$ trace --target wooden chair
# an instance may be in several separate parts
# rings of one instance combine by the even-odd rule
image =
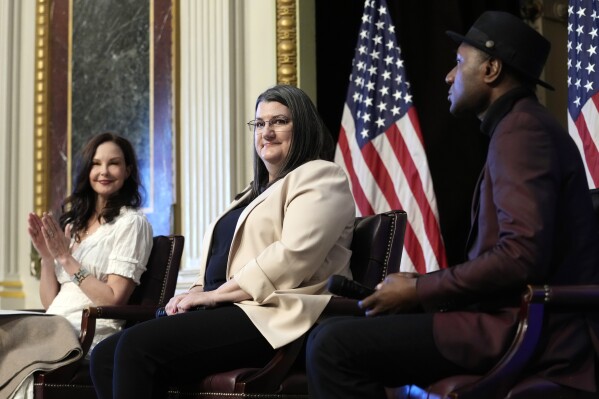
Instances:
[[[543,333],[544,316],[554,311],[565,312],[569,311],[576,312],[588,311],[597,315],[599,310],[599,285],[553,286],[528,286],[522,296],[518,328],[509,350],[499,362],[485,375],[459,375],[446,378],[427,387],[407,386],[388,390],[388,399],[476,399],[480,398],[499,399],[588,399],[599,397],[597,393],[589,393],[560,385],[539,377],[523,376],[522,372],[533,355]],[[597,220],[599,220],[599,188],[590,191]],[[599,367],[599,362],[596,357],[596,367]]]
[[[228,398],[285,398],[292,399],[308,398],[307,389],[307,382],[304,370],[304,336],[278,350],[272,360],[262,368],[243,368],[215,374],[204,378],[196,384],[185,386],[173,386],[169,392],[168,399],[183,398],[200,398],[205,399]],[[355,280],[365,285],[373,287],[384,279],[387,275],[398,271],[402,253],[407,216],[404,211],[397,210],[356,219],[352,247],[352,254],[350,266]],[[362,314],[355,300],[333,296],[322,317],[327,317],[338,314]]]
[[[127,320],[125,328],[139,321],[153,318],[158,307],[164,306],[174,294],[184,243],[184,237],[179,234],[169,236],[155,236],[146,271],[142,274],[140,285],[136,287],[127,305],[123,306],[107,306],[91,307],[84,310],[82,319],[80,339],[84,355],[80,361],[49,372],[37,372],[34,377],[34,398],[39,399],[95,399],[96,395],[94,391],[89,373],[89,364],[85,356],[88,352],[92,343],[97,319],[123,319]]]

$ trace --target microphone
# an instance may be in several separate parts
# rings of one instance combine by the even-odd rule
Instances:
[[[357,282],[340,275],[332,275],[328,281],[327,288],[331,293],[348,298],[352,299],[356,299],[360,300],[374,293],[375,291],[374,289],[366,286]]]

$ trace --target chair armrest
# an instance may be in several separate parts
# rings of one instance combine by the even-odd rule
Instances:
[[[545,312],[562,311],[574,308],[578,311],[582,309],[589,308],[596,312],[599,301],[599,285],[551,286],[535,286],[529,285],[522,296],[518,329],[510,347],[501,360],[485,376],[465,375],[449,377],[433,384],[426,389],[432,397],[459,397],[460,399],[479,398],[486,392],[493,392],[499,397],[505,397],[520,378],[522,369],[526,366],[536,349],[542,331]]]
[[[86,356],[92,344],[95,333],[97,319],[117,319],[131,321],[144,321],[154,318],[158,306],[124,305],[120,306],[100,306],[96,307],[92,306],[83,310],[81,325],[80,340],[83,352],[83,357]]]
[[[572,305],[585,307],[588,306],[595,307],[599,305],[599,285],[575,285],[553,286],[544,285],[546,286],[531,286],[528,288],[530,297],[530,302],[538,303],[542,303],[548,306],[568,306]]]
[[[493,392],[499,397],[505,397],[521,376],[522,371],[534,353],[538,343],[543,325],[545,306],[544,296],[546,291],[528,286],[522,297],[519,316],[519,324],[515,335],[510,347],[500,361],[488,372],[482,376],[459,376],[449,377],[435,383],[426,390],[432,394],[442,397],[458,397],[462,399],[479,399],[482,392]],[[459,388],[453,389],[456,385]]]
[[[199,384],[195,385],[178,387],[183,396],[187,395],[191,392],[216,392],[223,393],[224,396],[236,396],[239,394],[255,394],[261,397],[261,394],[279,392],[284,381],[296,364],[303,347],[305,336],[301,336],[296,340],[284,346],[277,349],[272,359],[263,368],[240,368],[223,372],[218,372],[203,378]]]
[[[296,362],[303,346],[305,335],[278,349],[273,357],[266,366],[241,378],[236,382],[235,391],[243,393],[253,393],[276,392]]]
[[[159,306],[125,305],[119,306],[104,306],[90,307],[88,308],[91,315],[97,319],[117,319],[131,321],[143,321],[151,319],[155,317],[155,313]]]

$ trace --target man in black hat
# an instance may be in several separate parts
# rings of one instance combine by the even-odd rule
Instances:
[[[467,243],[468,261],[446,269],[421,275],[402,273],[390,275],[377,288],[376,292],[359,303],[368,317],[331,319],[319,325],[309,336],[307,351],[307,370],[311,397],[319,399],[385,398],[384,387],[414,384],[424,387],[442,378],[457,374],[481,374],[489,370],[507,350],[516,330],[520,297],[527,284],[586,284],[599,282],[599,229],[594,215],[581,157],[569,135],[535,97],[536,84],[551,88],[540,76],[550,49],[548,41],[517,17],[503,12],[484,12],[464,37],[451,31],[447,34],[459,43],[455,66],[448,74],[450,110],[453,114],[474,114],[480,119],[482,132],[490,136],[488,155],[477,185],[473,202],[471,231]],[[543,343],[522,377],[535,376],[547,381],[585,392],[595,392],[595,354],[587,315],[562,314],[548,316]],[[508,392],[487,392],[486,398],[504,397]]]

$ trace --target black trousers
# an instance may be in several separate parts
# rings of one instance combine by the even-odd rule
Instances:
[[[272,357],[274,350],[241,309],[236,306],[231,305],[207,310],[199,310],[156,319],[138,324],[105,339],[95,347],[91,355],[90,370],[95,388],[99,399],[135,399],[165,398],[169,385],[197,382],[199,378],[213,373],[241,367],[260,367],[266,364]]]
[[[432,314],[402,314],[368,318],[364,317],[338,317],[325,321],[317,326],[309,336],[307,344],[307,370],[310,394],[312,399],[368,399],[386,398],[384,386],[392,387],[413,384],[425,386],[441,378],[465,371],[443,357],[435,345],[432,332]]]

